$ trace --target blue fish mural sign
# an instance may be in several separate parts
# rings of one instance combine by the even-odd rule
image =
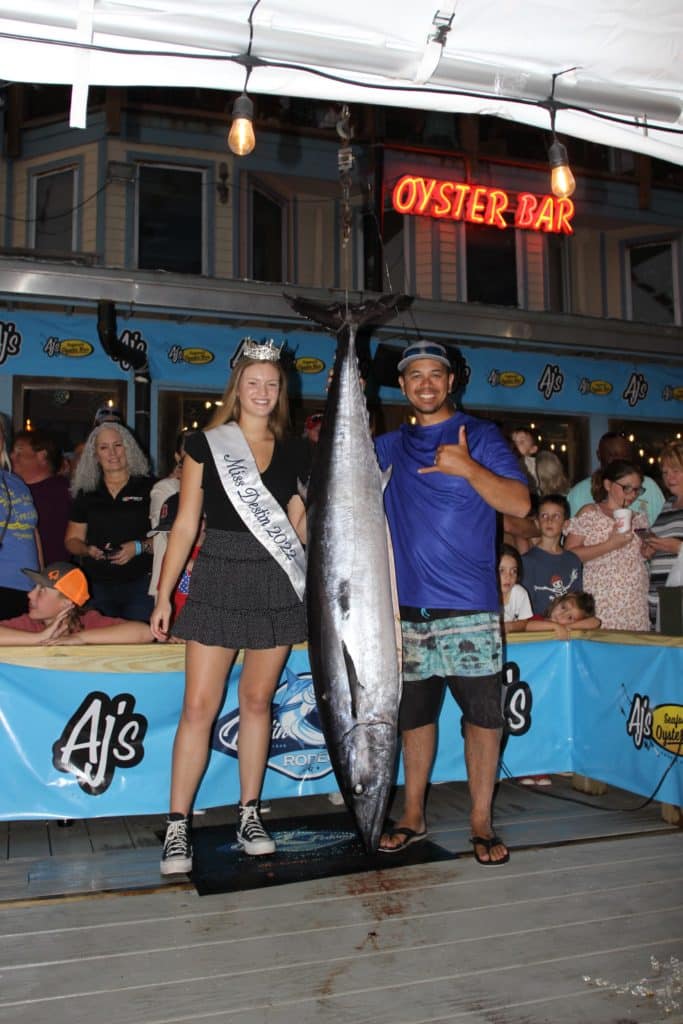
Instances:
[[[319,779],[331,773],[332,767],[321,728],[311,674],[307,672],[297,674],[286,667],[280,684],[276,690],[273,703],[271,742],[267,765],[270,769],[294,780]],[[212,749],[236,759],[239,727],[239,709],[236,707],[216,721],[211,741]]]

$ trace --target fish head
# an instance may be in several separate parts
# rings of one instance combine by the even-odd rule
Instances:
[[[376,852],[383,829],[389,797],[393,783],[397,742],[397,728],[395,722],[378,722],[368,724],[358,723],[346,738],[338,752],[341,761],[341,789],[348,807],[353,813],[357,827],[366,849],[370,853]]]

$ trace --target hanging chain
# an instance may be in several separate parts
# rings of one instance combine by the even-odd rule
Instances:
[[[350,143],[353,137],[353,129],[350,123],[350,113],[348,105],[344,104],[341,108],[339,119],[336,126],[337,133],[341,141],[338,153],[338,165],[342,196],[341,219],[341,239],[343,248],[347,246],[352,234],[353,216],[351,201],[352,170],[354,161],[353,153]]]

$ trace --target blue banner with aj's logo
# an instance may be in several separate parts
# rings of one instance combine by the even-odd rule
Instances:
[[[0,662],[0,762],[3,766],[0,819],[87,817],[163,813],[167,810],[172,745],[183,696],[183,671],[93,671],[84,667],[77,650],[55,649],[54,669],[48,656],[43,668]],[[509,643],[505,672],[504,701],[508,729],[500,770],[515,777],[543,772],[576,771],[641,794],[680,806],[683,802],[683,707],[681,689],[683,647],[673,644],[540,640]],[[293,649],[275,693],[271,744],[263,794],[267,798],[330,792],[336,784],[320,727],[306,647]],[[231,673],[224,701],[213,731],[207,769],[195,805],[200,808],[238,802],[237,740],[239,728],[237,691],[240,665]],[[432,777],[434,782],[465,779],[460,712],[447,695],[439,723],[439,749]],[[126,648],[120,656],[131,665],[148,662],[151,648]],[[132,660],[131,649],[148,656]]]
[[[152,383],[160,387],[221,391],[230,372],[230,361],[249,330],[220,324],[139,317],[132,311],[120,312],[116,325],[117,355],[107,356],[98,338],[96,313],[66,315],[47,310],[17,310],[0,317],[0,371],[8,375],[119,379],[129,377],[137,358],[148,361]],[[467,383],[463,398],[466,407],[504,408],[590,415],[594,414],[672,420],[678,420],[683,402],[683,374],[680,367],[649,362],[644,354],[634,358],[603,359],[519,349],[513,336],[504,347],[481,338],[470,348],[464,338],[459,345],[466,364]],[[257,341],[272,336],[277,345],[286,345],[296,368],[289,381],[291,393],[324,400],[328,371],[334,360],[335,342],[333,335],[279,323],[255,332]],[[378,392],[384,402],[403,402],[399,388],[383,385]],[[379,339],[372,339],[371,356],[376,356]],[[435,339],[450,345],[452,337],[439,336]],[[398,351],[406,341],[391,345]]]

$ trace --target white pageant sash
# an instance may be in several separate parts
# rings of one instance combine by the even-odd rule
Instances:
[[[285,512],[263,483],[251,450],[237,422],[231,422],[204,432],[224,490],[241,519],[254,536],[286,572],[298,597],[303,601],[305,586],[305,555],[303,547]]]

